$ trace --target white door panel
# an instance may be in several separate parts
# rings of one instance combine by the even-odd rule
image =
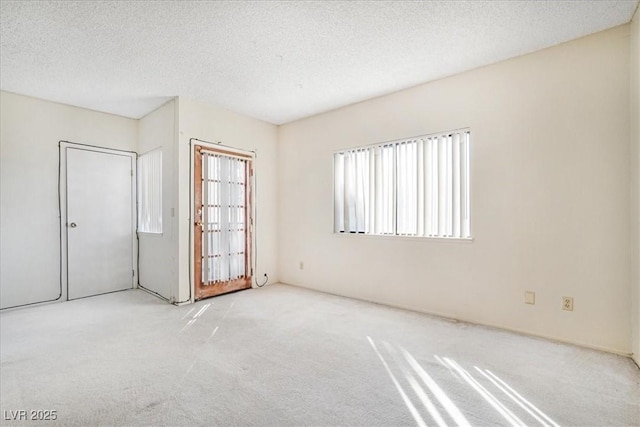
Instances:
[[[132,204],[132,160],[131,156],[78,149],[68,148],[66,161],[67,175],[67,255],[68,300],[131,288],[133,287],[133,256],[132,235],[133,231]]]

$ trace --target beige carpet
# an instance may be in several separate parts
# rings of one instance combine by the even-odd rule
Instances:
[[[142,291],[128,291],[68,302],[0,313],[0,425],[151,425],[219,426],[242,425],[479,425],[607,426],[640,425],[640,370],[627,358],[491,329],[281,285],[223,296],[182,307],[173,307]],[[56,411],[56,421],[12,421],[22,410]]]

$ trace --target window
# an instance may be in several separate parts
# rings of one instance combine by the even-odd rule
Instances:
[[[163,229],[162,224],[162,153],[161,149],[157,149],[141,155],[138,157],[138,231],[148,233],[162,233]]]
[[[469,165],[470,130],[463,130],[430,135],[341,151],[334,154],[334,232],[347,233],[470,239]]]

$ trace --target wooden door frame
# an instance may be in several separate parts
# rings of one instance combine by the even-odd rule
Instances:
[[[194,203],[192,207],[194,211],[193,231],[194,239],[193,249],[194,253],[194,301],[209,297],[239,290],[251,288],[253,278],[252,257],[253,235],[253,163],[254,159],[252,155],[200,144],[194,144],[194,169],[192,178],[194,183]],[[203,151],[242,159],[246,161],[245,176],[245,222],[246,226],[245,243],[245,277],[211,285],[205,285],[202,280],[202,254],[203,218],[202,211],[203,207],[202,192],[202,161]]]

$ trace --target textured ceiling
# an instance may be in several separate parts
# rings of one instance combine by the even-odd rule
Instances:
[[[630,21],[639,0],[597,1],[435,1],[413,2],[299,1],[214,2],[168,1],[80,1],[72,2],[0,1],[0,86],[4,90],[139,119],[174,95],[186,96],[277,124],[284,123],[564,42]]]

